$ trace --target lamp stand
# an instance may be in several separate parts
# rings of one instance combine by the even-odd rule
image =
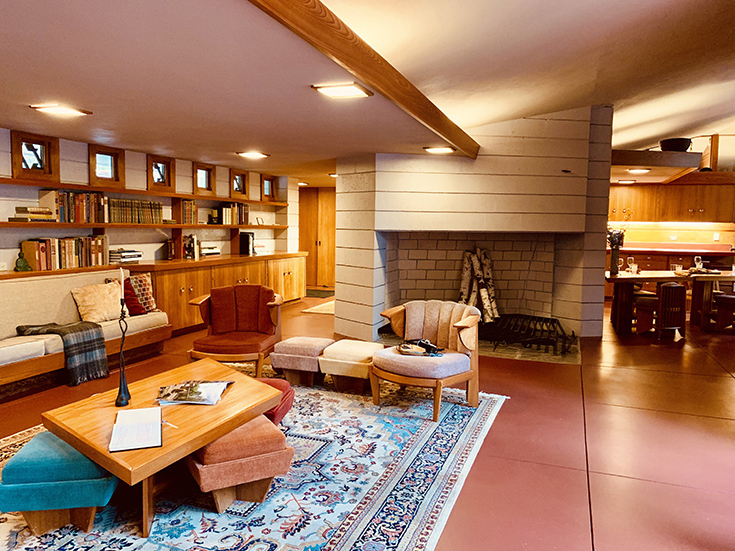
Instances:
[[[119,358],[120,377],[119,384],[119,389],[115,404],[116,407],[123,407],[128,405],[131,396],[127,384],[125,373],[124,353],[123,350],[125,337],[128,325],[125,319],[125,303],[123,297],[120,299],[121,309],[119,321],[119,325],[121,332],[121,336]]]

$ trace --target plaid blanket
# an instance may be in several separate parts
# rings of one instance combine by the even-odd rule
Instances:
[[[69,386],[75,386],[92,379],[102,378],[109,376],[103,333],[100,325],[90,322],[77,322],[69,324],[61,325],[54,323],[39,325],[31,325],[17,326],[16,331],[20,335],[57,334],[61,336],[63,341],[67,369],[70,375]]]

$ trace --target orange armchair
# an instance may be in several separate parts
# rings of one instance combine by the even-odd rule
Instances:
[[[256,361],[256,377],[261,377],[263,363],[281,338],[280,309],[283,299],[270,288],[258,285],[243,284],[232,286],[215,288],[207,295],[193,299],[189,304],[198,306],[203,320],[209,329],[207,336],[195,340],[189,353],[192,358],[199,359],[206,357],[225,362]]]

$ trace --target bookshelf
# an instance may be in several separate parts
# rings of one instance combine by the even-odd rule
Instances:
[[[288,225],[268,224],[234,223],[238,219],[236,214],[231,223],[203,224],[190,216],[189,223],[182,223],[183,207],[187,203],[199,206],[203,204],[216,209],[232,205],[235,213],[249,210],[247,206],[254,205],[275,209],[288,207],[288,202],[261,201],[238,196],[228,197],[208,195],[204,196],[191,193],[179,193],[158,189],[151,191],[140,189],[99,186],[31,180],[20,178],[0,177],[0,187],[11,186],[27,186],[42,190],[58,190],[62,192],[103,196],[110,200],[134,196],[145,198],[129,200],[160,204],[159,198],[169,198],[171,206],[171,217],[177,223],[152,223],[147,220],[162,219],[159,208],[157,217],[138,218],[146,222],[120,222],[90,221],[68,222],[46,221],[0,221],[0,230],[6,229],[15,231],[24,228],[58,230],[76,229],[91,230],[91,236],[105,235],[106,229],[143,230],[151,230],[162,229],[171,231],[171,238],[174,243],[174,259],[178,260],[184,257],[183,242],[184,231],[196,229],[221,229],[230,232],[223,240],[230,242],[231,254],[239,255],[239,234],[241,230],[265,229],[280,232],[288,229]],[[36,272],[12,272],[13,266],[9,266],[9,271],[16,277],[39,274]],[[70,273],[81,271],[100,269],[99,266],[63,270]],[[62,270],[44,270],[44,272],[62,273]],[[248,222],[254,221],[251,217]]]

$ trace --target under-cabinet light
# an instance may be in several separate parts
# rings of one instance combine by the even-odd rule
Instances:
[[[269,157],[271,155],[256,151],[249,151],[247,152],[241,152],[236,154],[242,157],[253,160],[262,159]]]
[[[312,85],[312,88],[331,98],[336,99],[362,98],[372,96],[374,93],[358,83],[352,82],[351,83],[324,85]]]
[[[454,148],[447,146],[442,146],[440,147],[424,147],[424,149],[427,153],[434,154],[450,154],[455,152]]]
[[[338,178],[338,174],[336,173],[330,173],[329,176],[333,178]]]
[[[77,109],[56,104],[43,104],[39,105],[30,105],[29,107],[43,113],[65,117],[74,117],[92,115],[91,111]]]
[[[652,169],[646,168],[634,168],[632,169],[627,169],[628,173],[633,174],[647,174]]]
[[[298,182],[298,186],[308,186],[308,183],[304,182]]]
[[[636,183],[636,180],[618,180],[617,183],[620,184],[632,184]]]

